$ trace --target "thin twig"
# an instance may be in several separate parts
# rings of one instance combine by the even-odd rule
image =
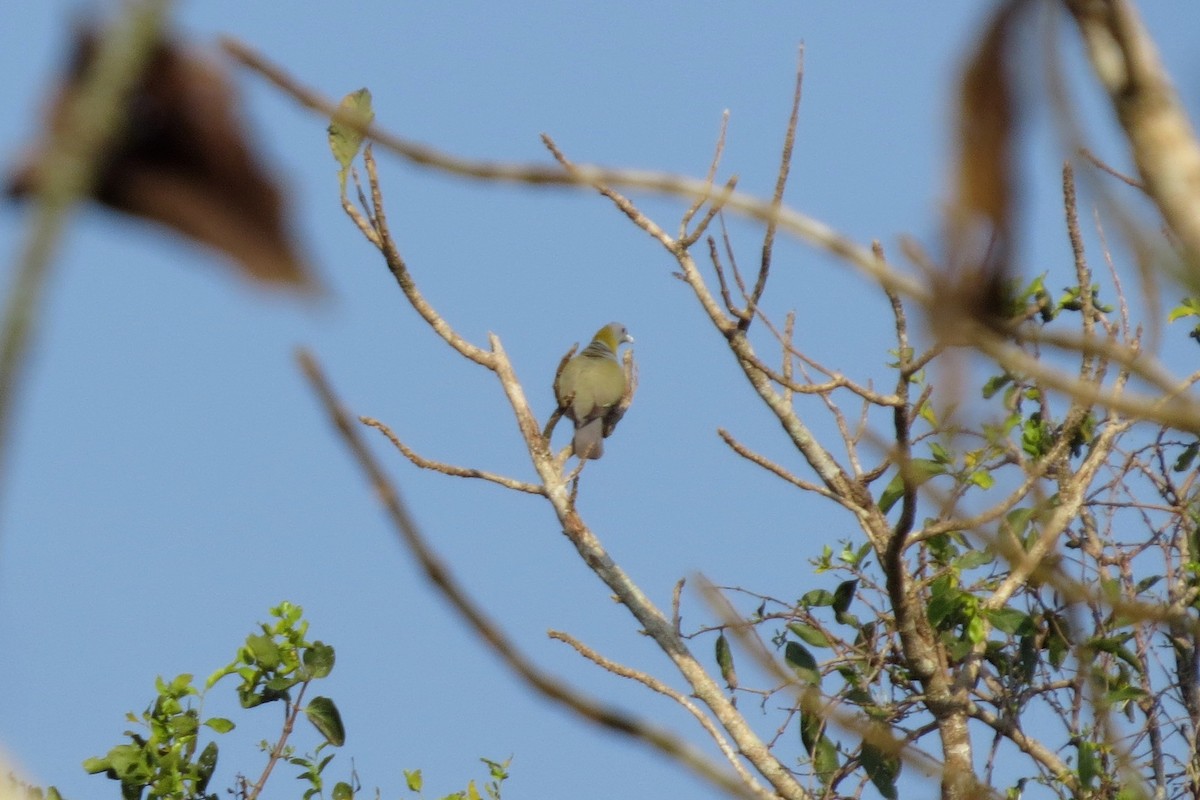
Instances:
[[[643,214],[625,197],[609,187],[601,180],[587,182],[602,195],[609,199],[636,225],[669,249],[675,247],[675,240],[654,222]],[[567,158],[548,134],[541,134],[541,141],[568,174],[578,174],[578,167]]]
[[[606,658],[568,634],[550,629],[548,637],[566,643],[583,656],[607,671],[619,676],[638,682],[655,692],[670,698],[691,714],[714,741],[723,755],[751,791],[765,800],[773,800],[776,796],[770,792],[746,770],[738,754],[718,728],[701,709],[687,697],[651,675],[631,668]]]
[[[672,591],[671,618],[673,627],[677,636],[682,636],[681,621],[681,595],[686,582],[686,578],[680,578],[676,583]]]
[[[799,50],[794,94],[772,200],[772,208],[778,210],[782,205],[783,197],[790,171],[801,100],[804,70],[804,49],[802,44]],[[745,313],[739,322],[739,326],[743,331],[748,328],[754,317],[766,286],[771,264],[777,225],[773,217],[766,223],[758,274],[755,285],[748,298]]]
[[[782,466],[751,450],[736,439],[725,428],[718,428],[717,432],[721,439],[738,455],[802,490],[812,492],[852,509],[849,504],[825,487],[800,478],[794,475]]]
[[[735,317],[740,317],[743,310],[734,305],[728,282],[725,275],[725,269],[718,250],[715,238],[710,236],[707,241],[710,261],[713,266],[718,285],[718,290],[727,311]],[[721,216],[720,225],[727,252],[729,243],[725,230],[724,220]],[[686,276],[680,275],[683,279],[687,282]]]
[[[294,729],[294,725],[302,710],[302,700],[310,681],[304,681],[301,685],[295,700],[288,703],[288,709],[279,738],[270,750],[267,762],[264,767],[263,771],[253,787],[249,789],[245,795],[246,800],[256,800],[262,792],[264,787],[274,768],[284,756],[288,740]]]
[[[1095,167],[1132,187],[1145,192],[1145,186],[1142,182],[1119,171],[1114,168],[1094,154],[1091,150],[1085,147],[1080,147],[1078,150],[1081,156]]]
[[[357,168],[351,168],[351,174],[362,211],[352,203],[346,195],[345,186],[341,187],[340,201],[344,212],[349,216],[366,239],[377,248],[382,249],[383,245],[375,225],[375,218],[362,187]],[[365,150],[370,151],[371,144],[367,143]],[[370,219],[364,216],[364,212],[369,215]]]
[[[544,495],[543,488],[537,485],[478,469],[461,467],[431,460],[419,455],[399,439],[389,426],[371,417],[359,416],[360,422],[379,431],[407,458],[417,467],[442,473],[453,477],[474,478],[492,482],[512,490],[531,494]]]
[[[720,205],[711,204],[705,215],[689,234],[687,227],[694,216],[704,204],[704,200],[697,198],[682,216],[679,232],[677,239],[682,247],[689,248],[702,236],[714,217],[720,212]],[[728,109],[723,112],[720,130],[713,157],[705,178],[706,182],[711,186],[714,182],[717,170],[724,150],[730,114]],[[731,182],[737,180],[731,177]]]
[[[454,349],[466,358],[480,365],[494,370],[496,365],[494,355],[468,342],[455,331],[433,307],[418,289],[394,239],[391,234],[383,201],[376,163],[371,148],[364,148],[363,158],[371,194],[371,212],[381,251],[392,274],[411,305],[433,330]]]
[[[1096,311],[1091,280],[1092,272],[1087,264],[1085,249],[1078,221],[1076,188],[1073,168],[1070,161],[1064,161],[1062,173],[1062,184],[1067,232],[1072,251],[1079,293],[1081,324],[1085,336],[1090,336],[1094,333]],[[1083,378],[1091,377],[1087,371],[1092,359],[1088,356],[1082,360]]]

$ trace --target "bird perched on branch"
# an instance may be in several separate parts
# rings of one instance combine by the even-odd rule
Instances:
[[[581,459],[599,459],[603,454],[603,438],[609,436],[624,410],[621,405],[627,386],[626,374],[616,354],[620,344],[634,341],[622,324],[614,322],[601,328],[583,351],[564,365],[555,380],[554,389],[556,399],[565,416],[574,422],[575,428],[573,443],[575,454]]]

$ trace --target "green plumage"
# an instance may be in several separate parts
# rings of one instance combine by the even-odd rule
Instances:
[[[617,355],[617,349],[621,343],[634,342],[623,325],[614,322],[600,329],[587,347],[564,366],[555,383],[555,396],[566,417],[575,423],[575,432],[573,442],[575,454],[581,458],[599,459],[603,454],[603,438],[610,434],[620,416],[618,406],[626,390],[626,375]]]

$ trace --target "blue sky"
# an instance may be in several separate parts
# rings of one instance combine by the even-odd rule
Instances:
[[[497,383],[447,350],[406,305],[381,261],[341,212],[324,124],[252,75],[237,73],[247,118],[269,160],[290,187],[296,228],[332,297],[312,307],[247,288],[212,255],[151,228],[93,208],[77,215],[60,251],[18,411],[0,517],[0,743],[35,777],[76,799],[118,791],[78,765],[119,742],[125,712],[148,703],[156,674],[207,673],[224,662],[269,607],[285,599],[305,606],[315,636],[337,647],[338,667],[322,691],[337,700],[350,735],[332,773],[356,765],[363,784],[399,796],[404,768],[423,768],[433,797],[482,774],[475,759],[514,756],[511,796],[710,796],[711,790],[637,745],[598,731],[529,694],[421,581],[301,380],[291,353],[301,344],[314,350],[352,411],[381,418],[425,456],[531,478],[533,474]],[[771,192],[801,42],[807,70],[788,203],[864,243],[878,237],[892,254],[902,233],[934,245],[945,177],[954,71],[987,3],[813,3],[395,4],[210,2],[177,4],[176,30],[201,47],[225,33],[240,38],[332,98],[368,85],[382,126],[466,157],[547,161],[537,135],[548,132],[574,160],[703,175],[725,108],[731,115],[724,167],[749,192]],[[498,333],[542,418],[551,411],[550,383],[560,354],[613,318],[634,334],[642,381],[635,405],[584,482],[580,510],[620,564],[664,607],[677,578],[694,574],[791,599],[822,582],[806,561],[856,530],[851,519],[737,459],[714,434],[719,425],[786,465],[800,468],[659,247],[594,194],[482,185],[417,169],[380,155],[391,226],[424,294],[476,344]],[[539,500],[419,471],[376,441],[423,528],[461,580],[518,642],[554,673],[699,740],[677,707],[590,666],[544,633],[564,629],[616,660],[670,677],[670,666],[577,558]],[[798,310],[797,341],[818,359],[858,376],[885,375],[887,319],[880,294],[847,268],[791,241],[781,242],[768,299],[771,313]],[[0,155],[10,161],[34,136],[40,99],[57,67],[76,2],[0,6]],[[1058,195],[1060,154],[1044,112],[1026,132],[1024,258],[1030,272],[1068,266]],[[1167,3],[1144,11],[1190,108],[1200,93],[1199,7]],[[216,786],[261,766],[253,743],[271,734],[275,711],[226,738]],[[12,205],[0,209],[3,263],[13,263],[28,215]],[[1093,97],[1084,106],[1099,150],[1120,166],[1127,163]],[[729,224],[745,265],[759,248],[754,226]],[[681,204],[650,198],[642,208],[674,230]],[[296,784],[281,774],[267,796],[293,797]],[[684,622],[706,616],[692,594]],[[817,432],[833,432],[813,405]]]

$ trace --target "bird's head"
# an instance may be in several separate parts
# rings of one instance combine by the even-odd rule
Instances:
[[[615,353],[619,345],[623,343],[633,343],[634,339],[629,334],[624,325],[617,322],[612,322],[601,328],[594,336],[593,341],[601,343]]]

